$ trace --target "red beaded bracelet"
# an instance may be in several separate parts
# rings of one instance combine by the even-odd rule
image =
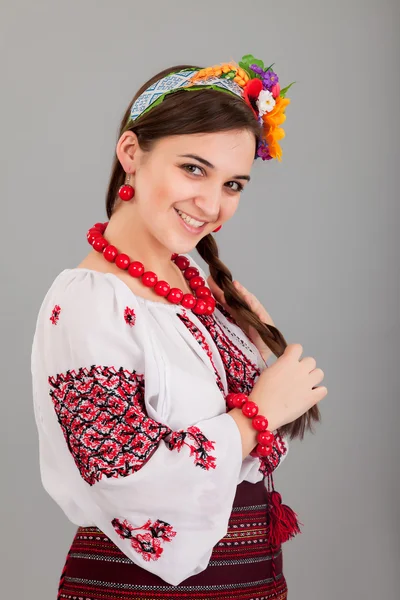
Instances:
[[[272,453],[275,437],[272,432],[268,431],[268,420],[263,416],[258,414],[258,407],[256,403],[250,400],[246,394],[242,393],[229,393],[226,397],[227,406],[232,409],[235,408],[241,408],[243,414],[249,418],[251,418],[254,429],[258,431],[257,438],[258,443],[255,449],[250,454],[253,456],[259,456],[264,457],[268,456]]]

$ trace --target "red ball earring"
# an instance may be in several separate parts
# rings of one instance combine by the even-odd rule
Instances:
[[[125,201],[129,201],[130,200],[134,197],[135,193],[135,191],[133,187],[129,184],[130,174],[128,174],[127,181],[126,183],[119,188],[118,194],[121,199]]]
[[[215,230],[214,228],[213,232],[218,232],[222,227],[222,225],[218,226]]]

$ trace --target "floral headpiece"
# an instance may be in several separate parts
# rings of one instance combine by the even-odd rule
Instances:
[[[148,87],[137,99],[132,106],[129,119],[129,123],[134,121],[140,116],[164,100],[168,94],[181,89],[188,91],[207,88],[236,94],[246,102],[253,112],[255,117],[262,126],[262,136],[258,145],[255,158],[261,158],[265,160],[276,159],[281,162],[282,151],[279,142],[285,135],[284,130],[280,127],[286,119],[285,110],[291,99],[285,97],[288,90],[294,82],[281,90],[278,76],[272,69],[272,65],[265,69],[263,62],[251,55],[245,55],[238,64],[232,62],[201,69],[187,69],[170,74]]]

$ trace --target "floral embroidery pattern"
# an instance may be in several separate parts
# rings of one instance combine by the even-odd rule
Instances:
[[[51,314],[50,321],[51,321],[53,325],[57,325],[57,321],[58,322],[61,310],[61,308],[59,305],[55,305],[52,311],[52,316]]]
[[[119,536],[123,539],[129,539],[133,549],[141,555],[145,561],[158,560],[163,552],[162,542],[170,542],[176,534],[171,525],[161,520],[157,520],[153,522],[149,518],[144,525],[135,529],[126,519],[122,521],[116,518],[112,520],[112,524]],[[141,530],[147,533],[134,534],[133,532]]]
[[[172,450],[177,449],[178,453],[184,445],[188,446],[190,450],[190,456],[194,456],[195,460],[195,465],[207,470],[216,468],[216,458],[208,453],[215,448],[215,442],[208,440],[197,426],[190,426],[187,430],[183,430],[172,433],[167,446]]]
[[[220,353],[225,369],[228,387],[229,392],[250,394],[256,380],[262,371],[233,343],[213,316],[205,315],[199,315],[198,317],[209,332]]]
[[[235,345],[225,333],[222,326],[216,320],[213,316],[201,315],[198,317],[210,333],[221,355],[225,368],[229,392],[250,394],[253,388],[254,384],[261,372],[257,365],[247,358],[245,354]],[[271,475],[280,463],[287,450],[284,440],[279,434],[276,434],[272,453],[267,457],[259,457],[259,470],[264,476]],[[223,314],[227,313],[223,310]]]
[[[205,336],[200,330],[189,318],[186,313],[180,314],[177,315],[180,319],[186,326],[192,334],[199,344],[205,351],[210,360],[214,370],[216,378],[216,382],[220,390],[224,393],[224,389],[222,381],[219,373],[217,369],[213,360],[212,352],[209,345],[206,340]]]
[[[109,478],[128,475],[139,470],[155,451],[161,440],[172,432],[169,428],[146,416],[144,401],[144,375],[121,369],[117,370],[113,367],[93,365],[90,369],[80,368],[77,372],[69,370],[48,379],[51,388],[50,393],[58,419],[68,446],[83,479],[91,485],[105,477]]]
[[[136,319],[136,315],[134,309],[130,308],[127,306],[125,309],[124,314],[124,318],[126,323],[131,327],[135,326]]]

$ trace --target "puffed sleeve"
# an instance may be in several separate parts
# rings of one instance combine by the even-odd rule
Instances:
[[[79,269],[63,272],[57,285],[50,289],[40,309],[32,351],[32,369],[35,415],[39,433],[41,472],[44,487],[75,524],[97,526],[135,563],[174,585],[206,568],[214,546],[226,533],[242,463],[241,434],[234,421],[226,412],[191,424],[185,430],[173,431],[162,419],[162,401],[154,396],[157,372],[148,373],[144,340],[147,333],[142,317],[143,306],[130,291],[129,304],[116,291],[115,285],[105,275]],[[152,377],[151,398],[147,394],[146,377]]]

